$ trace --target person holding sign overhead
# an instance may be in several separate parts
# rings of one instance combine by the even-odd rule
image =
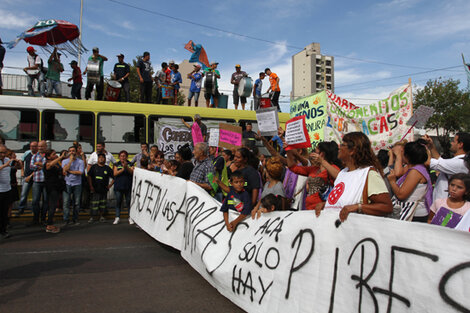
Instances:
[[[201,121],[201,117],[199,114],[195,114],[194,119],[194,124],[190,125],[182,118],[181,120],[186,127],[192,130],[193,141],[194,145],[201,141],[207,141],[207,126]],[[197,136],[198,138],[200,134],[202,136],[202,140],[200,139],[196,139]]]
[[[390,196],[384,181],[380,164],[371,147],[371,143],[367,136],[361,132],[352,132],[345,135],[339,149],[338,157],[346,167],[336,177],[334,188],[330,193],[326,202],[318,204],[315,209],[318,216],[322,209],[338,209],[340,221],[345,221],[350,213],[355,212],[361,214],[367,214],[371,215],[384,216],[392,212],[393,208]]]

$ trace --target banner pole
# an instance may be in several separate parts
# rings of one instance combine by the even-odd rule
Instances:
[[[410,102],[412,103],[410,103],[411,109],[411,114],[413,114],[413,93],[411,77],[410,77],[408,81],[411,95],[410,100],[411,98]],[[414,142],[414,133],[412,133],[412,139]],[[409,129],[413,128],[416,123],[416,121],[411,128]],[[402,139],[403,141],[403,138]]]

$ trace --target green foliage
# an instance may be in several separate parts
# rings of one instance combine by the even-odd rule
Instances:
[[[469,93],[459,90],[458,86],[460,82],[459,80],[448,79],[448,80],[437,79],[435,80],[429,80],[423,88],[415,91],[413,103],[415,109],[421,105],[425,105],[434,108],[435,112],[426,125],[426,129],[435,129],[440,144],[443,149],[445,154],[449,153],[450,143],[450,134],[462,131],[470,130],[470,100]]]

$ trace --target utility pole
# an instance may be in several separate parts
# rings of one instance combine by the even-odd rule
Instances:
[[[79,29],[80,31],[79,36],[80,44],[78,48],[78,67],[82,66],[81,65],[81,56],[82,48],[81,50],[82,36],[82,25],[83,7],[83,0],[81,0],[80,13],[80,24]]]

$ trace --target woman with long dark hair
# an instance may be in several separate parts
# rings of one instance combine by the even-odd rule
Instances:
[[[371,147],[370,141],[366,135],[360,132],[354,132],[344,135],[343,140],[339,148],[338,158],[343,162],[345,168],[339,172],[336,178],[334,188],[330,193],[326,202],[316,206],[316,211],[318,216],[322,209],[336,209],[340,211],[339,216],[341,221],[345,221],[349,213],[356,212],[371,215],[384,216],[392,212],[392,204],[389,193],[383,179],[383,173],[380,164]]]
[[[428,151],[426,147],[426,141],[420,139],[416,141],[407,143],[404,147],[402,158],[407,165],[405,173],[398,180],[393,169],[387,177],[390,184],[394,197],[395,207],[402,207],[400,219],[404,219],[426,223],[428,219],[429,211],[432,204],[432,194],[433,190],[430,175],[424,165],[428,159]]]
[[[237,170],[242,172],[245,179],[246,184],[245,189],[250,195],[252,200],[252,206],[256,205],[258,199],[258,195],[260,187],[260,177],[258,171],[248,164],[253,163],[249,161],[256,157],[246,148],[239,148],[235,153],[234,157],[234,161],[231,165],[229,169],[229,175]]]

